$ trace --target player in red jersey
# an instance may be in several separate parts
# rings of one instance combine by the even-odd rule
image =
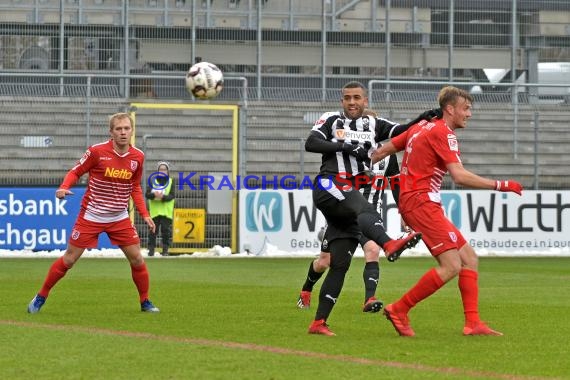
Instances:
[[[62,199],[74,193],[69,189],[86,173],[90,174],[87,189],[82,200],[80,211],[72,231],[65,254],[52,264],[41,289],[28,305],[28,313],[38,313],[52,288],[80,258],[86,248],[96,248],[100,234],[106,232],[112,243],[119,246],[130,263],[132,278],[138,290],[142,312],[160,312],[149,299],[149,277],[146,265],[141,253],[139,236],[129,217],[128,206],[131,196],[139,213],[151,230],[155,231],[155,225],[146,207],[140,184],[143,172],[144,153],[130,144],[133,131],[133,121],[127,113],[116,113],[109,118],[110,140],[90,147],[79,161],[67,174],[55,194],[57,198]]]
[[[438,100],[443,113],[443,119],[429,121],[421,121],[377,150],[372,155],[373,163],[399,151],[405,150],[401,166],[399,210],[405,222],[414,230],[422,233],[424,242],[439,265],[425,273],[416,284],[403,295],[398,301],[385,307],[384,313],[401,336],[415,336],[414,332],[410,325],[408,315],[411,308],[434,293],[446,283],[457,276],[465,315],[464,335],[504,335],[490,328],[480,320],[478,306],[478,259],[474,250],[466,241],[461,233],[444,214],[441,204],[440,189],[444,175],[449,172],[454,182],[458,185],[470,188],[489,189],[521,195],[523,186],[514,180],[494,180],[481,177],[465,169],[461,163],[459,147],[454,130],[467,127],[467,120],[471,117],[472,97],[465,91],[448,85],[439,92]]]

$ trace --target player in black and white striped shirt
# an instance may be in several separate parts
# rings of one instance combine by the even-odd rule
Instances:
[[[415,246],[422,236],[415,232],[402,239],[393,240],[385,232],[381,216],[357,189],[364,178],[360,173],[368,171],[369,151],[378,143],[404,132],[408,127],[421,119],[435,116],[434,112],[427,112],[407,125],[399,125],[386,120],[363,115],[364,110],[368,105],[366,90],[360,82],[350,82],[342,88],[342,100],[343,112],[325,113],[314,126],[305,146],[307,151],[323,154],[320,171],[314,182],[313,199],[317,207],[324,215],[328,225],[327,242],[323,241],[323,247],[329,248],[331,254],[330,267],[323,283],[319,297],[319,305],[313,322],[309,328],[309,333],[333,335],[326,322],[339,295],[355,249],[358,244],[361,233],[381,247],[389,261],[395,261],[405,249]]]
[[[391,155],[373,165],[371,169],[375,177],[373,186],[371,182],[361,187],[360,191],[370,204],[380,213],[382,206],[382,201],[385,189],[390,188],[397,204],[400,187],[395,184],[392,178],[399,175],[399,167],[396,155]],[[373,241],[361,234],[359,241],[364,253],[365,265],[363,272],[363,278],[365,289],[363,312],[379,312],[384,304],[375,296],[380,277],[379,259],[380,247]],[[311,262],[307,276],[302,288],[296,305],[302,309],[309,307],[313,287],[330,265],[330,252],[327,247],[322,247],[319,257]],[[335,235],[337,233],[326,229],[319,240],[329,241],[329,234]],[[376,113],[367,109],[363,111],[365,116],[376,117]]]
[[[407,126],[403,126],[385,119],[366,115],[356,118],[349,117],[346,112],[336,112],[324,113],[315,124],[307,141],[307,150],[319,153],[323,153],[319,176],[340,176],[344,178],[355,176],[369,168],[368,151],[379,142],[386,140],[406,130]],[[336,146],[329,143],[336,143]]]

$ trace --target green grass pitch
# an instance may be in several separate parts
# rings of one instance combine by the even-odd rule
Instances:
[[[363,314],[362,258],[354,260],[347,276],[343,291],[328,322],[337,337],[308,335],[307,330],[317,306],[318,287],[315,292],[311,310],[300,310],[294,305],[311,259],[245,258],[157,258],[147,259],[151,280],[151,299],[162,311],[158,314],[140,313],[137,295],[126,259],[83,258],[53,290],[41,312],[35,315],[26,314],[26,306],[40,286],[53,259],[0,259],[0,379],[250,379],[507,379],[570,378],[570,258],[480,258],[480,308],[482,319],[506,335],[502,337],[465,337],[461,334],[463,318],[457,281],[453,280],[433,296],[418,305],[409,315],[417,337],[400,338],[382,314]],[[436,262],[430,258],[403,258],[395,263],[382,262],[378,296],[386,303],[394,301]]]

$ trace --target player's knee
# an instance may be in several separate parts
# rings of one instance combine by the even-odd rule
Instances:
[[[125,255],[129,262],[131,266],[135,266],[136,267],[141,265],[144,263],[144,259],[142,255],[143,254],[132,254],[132,253],[128,255]]]
[[[316,272],[321,273],[325,271],[329,268],[330,264],[330,254],[323,254],[323,252],[321,252],[321,254],[318,258],[314,260],[313,264],[313,268]]]
[[[338,239],[333,242],[334,246],[331,247],[330,271],[342,271],[346,272],[349,269],[352,257],[353,254],[358,242],[356,240],[348,239]]]
[[[372,241],[368,241],[363,248],[364,255],[365,257],[365,261],[368,262],[378,261],[379,259],[380,252],[380,248],[377,244]]]
[[[477,271],[478,267],[478,257],[474,249],[469,244],[465,244],[460,250],[460,256],[462,260],[462,267],[476,271]]]
[[[339,255],[332,260],[331,261],[330,270],[333,271],[338,271],[347,272],[350,266],[350,256],[346,254],[342,255]]]
[[[446,282],[456,277],[459,273],[461,269],[461,262],[459,261],[457,262],[447,263],[441,267],[441,269],[440,276],[443,281]]]
[[[68,255],[64,255],[62,259],[63,261],[63,262],[68,269],[71,269],[74,265],[76,263],[77,259],[72,256]]]

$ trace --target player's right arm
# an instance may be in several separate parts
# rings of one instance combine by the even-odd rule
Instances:
[[[340,141],[333,135],[333,123],[335,123],[338,118],[339,114],[338,112],[326,112],[315,122],[305,143],[305,150],[309,152],[325,154],[335,153],[343,150],[344,146],[344,140]],[[353,147],[351,143],[349,147]]]
[[[320,153],[324,154],[329,153],[334,153],[342,150],[344,142],[334,142],[326,139],[325,135],[322,134],[322,132],[313,130],[310,134],[305,143],[305,149],[307,152]]]
[[[64,199],[66,195],[73,195],[73,192],[69,189],[76,184],[80,177],[87,172],[99,162],[98,158],[96,154],[90,149],[88,149],[74,167],[67,173],[58,189],[56,191],[55,196],[60,199]]]

